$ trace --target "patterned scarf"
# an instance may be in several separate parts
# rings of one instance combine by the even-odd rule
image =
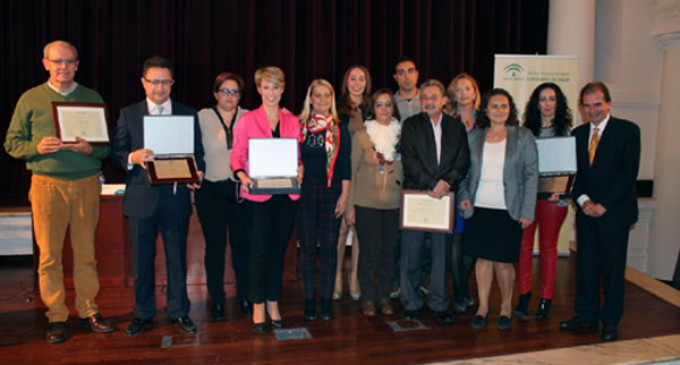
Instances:
[[[301,141],[305,140],[307,132],[314,133],[325,131],[325,148],[327,157],[326,161],[327,173],[327,187],[331,186],[334,167],[337,158],[340,141],[340,137],[338,123],[333,119],[331,115],[323,116],[312,112],[310,118],[305,122],[301,122]]]

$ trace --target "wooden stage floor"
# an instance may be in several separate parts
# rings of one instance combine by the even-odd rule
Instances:
[[[250,318],[242,318],[233,299],[227,301],[227,321],[216,323],[209,322],[210,305],[205,287],[198,285],[188,287],[192,303],[191,317],[199,328],[198,336],[187,336],[171,325],[163,309],[165,304],[163,288],[157,288],[159,310],[151,330],[135,338],[126,337],[122,332],[132,319],[133,295],[132,289],[102,289],[98,298],[101,313],[117,323],[119,331],[109,334],[92,334],[78,328],[74,310],[69,321],[70,339],[62,344],[50,345],[43,339],[47,324],[42,303],[33,291],[33,275],[30,263],[0,261],[0,364],[234,364],[418,364],[459,362],[464,363],[496,363],[488,360],[477,362],[476,358],[527,353],[528,360],[514,360],[506,363],[575,363],[591,363],[579,360],[580,346],[596,344],[595,349],[605,348],[597,333],[576,335],[558,330],[558,322],[572,316],[575,258],[559,259],[556,287],[551,318],[544,321],[514,321],[513,329],[500,332],[496,327],[499,308],[498,288],[492,288],[492,311],[489,324],[484,330],[473,330],[469,324],[474,312],[456,316],[454,324],[439,324],[430,313],[421,314],[421,320],[426,329],[396,332],[386,322],[400,320],[402,311],[391,317],[381,316],[371,319],[357,315],[358,303],[351,300],[347,294],[334,305],[335,318],[330,321],[305,321],[302,312],[303,301],[299,282],[285,282],[281,308],[285,325],[290,328],[306,328],[313,338],[294,340],[277,340],[272,332],[258,334],[251,331]],[[620,326],[621,341],[614,343],[627,346],[625,340],[670,337],[670,358],[680,357],[680,307],[657,297],[635,284],[628,281],[625,296],[625,314]],[[575,348],[569,355],[559,355],[555,361],[540,360],[540,350]],[[67,297],[68,305],[73,308],[74,291],[69,291]],[[678,291],[669,287],[671,298],[678,298]],[[170,337],[175,345],[165,348]],[[531,304],[532,311],[538,303],[535,299]],[[233,295],[233,287],[229,286],[228,293]]]

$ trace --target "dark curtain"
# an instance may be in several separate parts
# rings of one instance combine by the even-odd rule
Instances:
[[[199,109],[212,104],[211,86],[215,74],[225,70],[240,73],[247,82],[241,105],[251,109],[260,105],[252,76],[258,67],[275,64],[285,70],[287,86],[281,103],[293,112],[299,112],[308,83],[315,78],[326,78],[338,88],[347,67],[353,64],[363,64],[369,68],[375,87],[386,86],[397,89],[392,77],[394,60],[405,54],[414,59],[420,72],[420,81],[433,77],[447,84],[458,72],[465,71],[476,77],[482,90],[492,87],[494,53],[546,54],[548,0],[326,0],[230,1],[222,0],[9,0],[0,3],[0,88],[0,138],[3,142],[16,101],[25,90],[45,81],[48,77],[41,64],[43,46],[50,41],[61,38],[72,42],[79,50],[80,65],[75,80],[99,91],[109,106],[111,131],[115,126],[120,108],[142,99],[144,95],[139,80],[144,59],[153,55],[162,55],[174,62],[176,70],[173,98]],[[4,150],[0,154],[0,205],[27,204],[29,177],[24,162],[11,159]],[[108,181],[121,181],[123,174],[105,163],[104,170]]]

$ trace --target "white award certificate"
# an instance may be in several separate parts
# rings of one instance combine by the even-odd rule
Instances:
[[[77,143],[76,137],[82,138],[91,144],[110,144],[108,129],[107,116],[107,109],[105,104],[97,103],[54,102],[52,102],[52,109],[53,121],[56,135],[64,143]]]
[[[440,199],[429,196],[427,191],[409,190],[402,190],[401,196],[400,229],[447,233],[453,233],[454,204],[455,200],[453,191]]]
[[[168,115],[170,116],[144,116],[144,148],[153,150],[154,155],[193,155],[194,151],[194,116]]]

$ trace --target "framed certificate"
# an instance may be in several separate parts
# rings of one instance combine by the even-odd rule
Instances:
[[[149,176],[150,184],[171,184],[176,182],[181,183],[195,183],[199,182],[195,160],[193,156],[175,157],[160,157],[156,156],[154,159],[146,162],[147,169]]]
[[[249,175],[254,184],[249,188],[250,194],[299,194],[301,189],[297,181],[298,153],[298,140],[294,138],[251,138],[248,142],[248,149]]]
[[[413,190],[402,190],[401,195],[400,218],[400,229],[407,230],[413,230],[443,233],[453,233],[454,225],[454,209],[455,201],[453,191],[440,199],[433,198],[429,196],[427,191]]]
[[[108,110],[106,104],[94,103],[58,102],[52,102],[52,113],[55,132],[57,137],[61,139],[63,143],[77,143],[76,136],[84,139],[89,143],[95,145],[105,145],[110,144],[110,139],[108,131]]]

